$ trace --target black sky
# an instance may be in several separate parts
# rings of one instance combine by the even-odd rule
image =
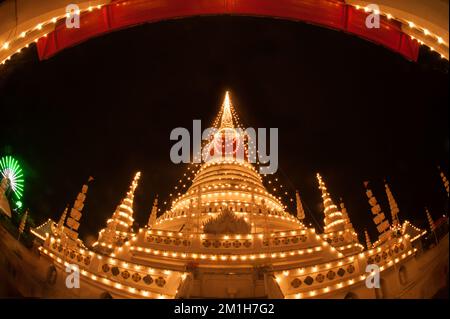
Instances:
[[[366,227],[375,236],[375,226],[371,220],[362,182],[372,180],[375,193],[387,210],[382,180],[387,177],[401,210],[400,217],[415,220],[421,226],[426,226],[422,207],[429,206],[435,218],[445,210],[446,198],[436,167],[440,165],[447,169],[449,154],[448,105],[448,63],[423,49],[418,63],[413,63],[382,47],[343,33],[289,21],[224,16],[183,19],[144,25],[97,38],[63,52],[48,61],[39,62],[34,47],[0,70],[0,102],[2,122],[0,140],[0,154],[11,154],[22,160],[27,175],[25,203],[37,222],[59,217],[66,203],[72,203],[83,182],[91,175],[96,179],[89,192],[80,230],[83,238],[96,234],[124,195],[135,172],[140,169],[143,175],[135,200],[135,218],[142,225],[146,222],[154,196],[158,193],[164,201],[186,167],[171,164],[169,151],[173,143],[169,139],[170,130],[179,126],[191,129],[193,119],[201,119],[208,126],[218,110],[225,90],[231,90],[234,104],[246,126],[279,128],[280,168],[278,176],[291,193],[296,189],[300,191],[309,212],[307,220],[322,220],[315,172],[321,172],[334,199],[343,196],[358,232]]]

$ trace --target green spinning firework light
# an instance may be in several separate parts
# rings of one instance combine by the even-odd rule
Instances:
[[[24,187],[24,177],[22,169],[18,161],[14,158],[10,156],[5,156],[0,159],[0,172],[3,178],[7,178],[9,180],[10,186],[12,190],[17,201],[21,202],[20,201],[23,195]]]

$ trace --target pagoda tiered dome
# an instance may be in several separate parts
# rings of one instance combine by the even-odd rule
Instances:
[[[211,137],[201,150],[205,161],[197,171],[188,190],[173,201],[171,209],[164,214],[158,219],[156,227],[163,229],[167,228],[175,230],[193,214],[200,214],[196,227],[197,231],[201,232],[202,224],[212,217],[217,215],[225,210],[229,210],[253,224],[253,231],[261,230],[268,227],[264,213],[282,220],[288,220],[292,224],[279,225],[272,225],[278,230],[287,230],[299,228],[299,221],[286,211],[282,202],[274,195],[269,192],[264,185],[262,177],[254,165],[249,160],[249,149],[248,145],[252,142],[234,117],[235,112],[228,92],[227,92],[220,111],[217,117],[215,130]],[[173,217],[180,217],[179,223],[173,223]],[[252,214],[258,215],[251,219]]]
[[[272,211],[282,212],[284,208],[281,202],[273,195],[269,193],[263,184],[261,177],[251,163],[231,161],[220,161],[207,163],[202,166],[195,177],[191,186],[188,190],[174,205],[171,210],[188,209],[192,199],[194,201],[193,206],[197,207],[198,196],[201,195],[201,205],[209,211],[216,211],[221,210],[227,207],[238,212],[244,212],[249,211],[251,205],[261,206],[265,206]]]

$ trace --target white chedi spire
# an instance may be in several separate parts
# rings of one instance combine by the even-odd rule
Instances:
[[[133,207],[134,193],[138,185],[141,173],[137,172],[134,177],[126,196],[117,207],[112,216],[107,222],[107,227],[100,231],[98,241],[94,244],[95,246],[99,245],[103,247],[112,248],[112,246],[117,244],[119,245],[123,244],[127,239],[128,241],[134,221],[133,214]]]
[[[398,227],[400,224],[398,217],[399,209],[396,201],[387,183],[385,183],[385,189],[387,196],[390,208],[391,215],[392,219],[392,222],[394,227]]]
[[[364,232],[365,233],[365,237],[367,249],[371,249],[372,248],[372,244],[368,233],[366,229]]]
[[[157,217],[158,205],[158,195],[154,200],[153,206],[149,217],[148,223],[148,227],[153,227],[156,222]]]
[[[8,188],[9,188],[9,179],[3,176],[1,176],[0,189],[0,196],[3,196]]]
[[[350,227],[353,231],[353,226],[351,222],[350,217],[349,217],[347,209],[344,202],[342,198],[340,198],[340,210],[342,214],[344,222],[345,222],[345,227],[346,229],[350,229]]]
[[[140,178],[140,172],[137,172],[130,186],[130,188],[125,197],[117,208],[112,217],[109,224],[114,223],[117,229],[122,232],[128,232],[132,226],[134,221],[133,214],[133,209],[134,193],[138,185],[138,182]]]
[[[19,226],[19,239],[21,235],[23,233],[25,229],[26,223],[28,216],[28,210],[26,210],[21,219]]]
[[[449,187],[449,182],[446,176],[443,171],[442,171],[440,167],[438,167],[438,168],[440,172],[440,176],[444,185],[444,187],[447,193],[447,196],[450,196]]]
[[[9,181],[7,178],[3,177],[1,178],[0,187],[0,214],[4,213],[4,214],[10,218],[12,217],[11,213],[11,209],[9,203],[9,202],[6,196],[6,191],[9,187]]]
[[[434,232],[436,227],[435,226],[434,220],[433,219],[428,209],[429,208],[425,208],[426,213],[428,222],[430,227],[431,231]]]
[[[390,233],[389,229],[390,225],[388,220],[386,220],[385,215],[372,192],[372,190],[368,187],[369,182],[363,182],[366,189],[366,194],[368,198],[369,203],[371,207],[371,211],[374,216],[373,221],[377,225],[377,229],[379,233],[379,242],[385,241],[389,237]]]
[[[320,174],[317,174],[316,178],[317,177],[319,185],[319,189],[321,190],[324,207],[324,212],[325,216],[324,221],[325,226],[324,227],[324,232],[326,233],[344,230],[345,219],[343,219],[343,215],[333,201],[330,194],[328,192],[325,183],[322,178]]]
[[[296,191],[296,200],[297,218],[301,221],[303,221],[305,218],[305,214],[301,199],[298,191]]]
[[[63,228],[64,228],[64,224],[66,220],[68,211],[68,207],[66,207],[63,212],[58,222],[57,227],[58,231],[62,232]]]
[[[88,184],[84,184],[81,190],[78,194],[73,206],[70,211],[70,216],[66,220],[66,225],[68,226],[63,228],[64,232],[67,236],[73,240],[76,240],[78,237],[78,229],[80,225],[80,220],[82,216],[82,211],[84,207],[84,203],[88,189]],[[95,179],[93,177],[89,177],[88,183]]]

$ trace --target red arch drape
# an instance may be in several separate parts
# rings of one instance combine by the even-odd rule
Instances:
[[[225,14],[274,17],[307,22],[330,28],[347,32],[384,46],[402,55],[409,60],[417,61],[418,56],[419,44],[403,33],[398,22],[381,17],[381,27],[377,29],[368,29],[365,25],[366,13],[362,10],[357,10],[353,7],[345,4],[342,0],[116,0],[98,10],[82,13],[81,18],[81,27],[77,29],[67,29],[64,21],[57,23],[55,30],[46,37],[38,40],[38,51],[40,59],[46,59],[56,54],[62,50],[92,38],[106,33],[147,22],[151,22],[174,18],[202,15],[214,15]]]

